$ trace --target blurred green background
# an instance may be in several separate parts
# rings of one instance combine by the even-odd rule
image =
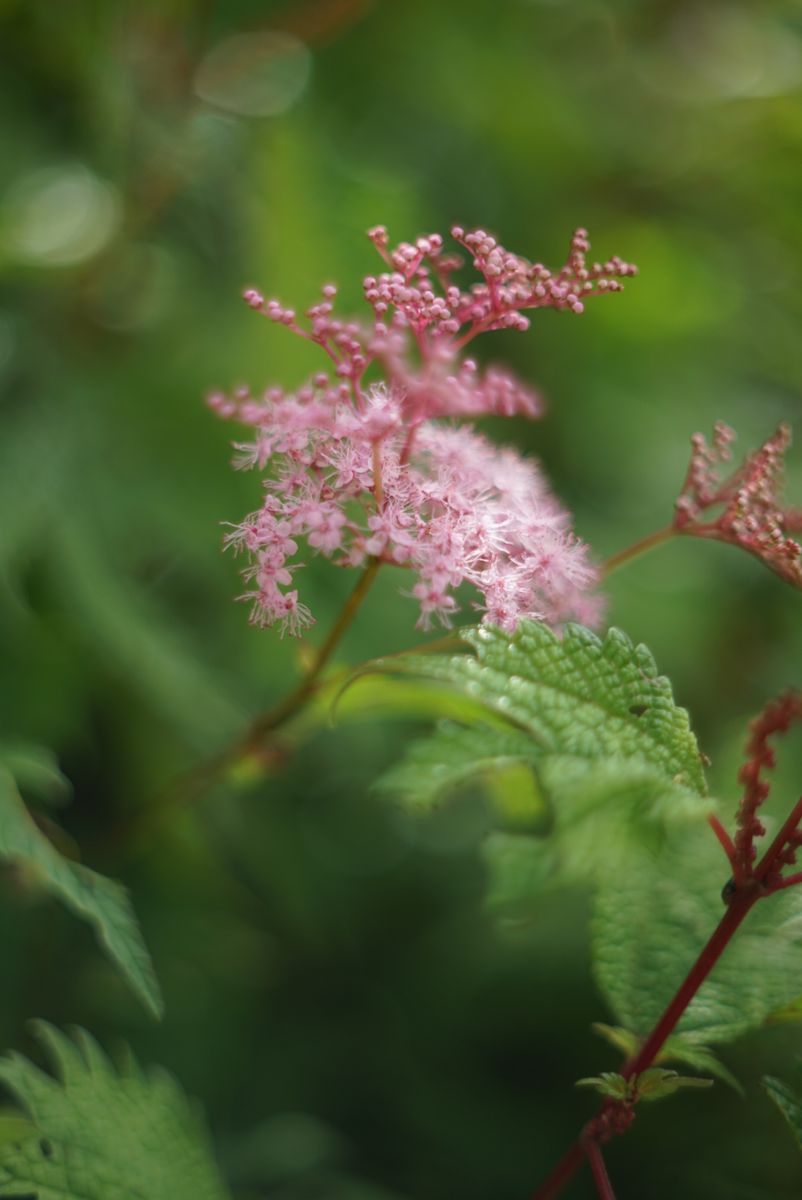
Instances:
[[[333,278],[347,312],[376,262],[363,230],[384,222],[395,241],[462,222],[491,228],[511,249],[558,266],[574,226],[587,225],[599,257],[617,253],[641,266],[622,296],[590,304],[581,319],[543,311],[528,335],[491,334],[477,352],[507,361],[546,392],[550,411],[543,423],[495,422],[491,431],[538,455],[599,557],[667,522],[686,465],[689,435],[723,418],[738,430],[743,451],[802,413],[802,9],[798,3],[631,0],[404,0],[262,0],[0,1],[0,624],[0,738],[25,737],[52,748],[75,787],[73,804],[59,815],[69,852],[130,885],[167,999],[165,1023],[149,1024],[80,926],[16,872],[0,876],[1,1044],[31,1050],[24,1022],[31,1016],[86,1025],[107,1044],[127,1038],[140,1057],[166,1064],[204,1104],[237,1196],[304,1200],[519,1200],[530,1192],[593,1107],[571,1082],[616,1062],[588,1027],[607,1015],[589,976],[586,894],[550,893],[510,926],[486,911],[478,827],[446,817],[412,828],[368,788],[419,725],[365,717],[322,730],[284,770],[250,786],[219,788],[187,810],[173,805],[143,846],[115,835],[174,775],[213,754],[283,693],[299,671],[298,646],[248,627],[235,562],[220,553],[221,520],[237,520],[259,502],[258,477],[229,470],[231,430],[208,413],[202,395],[214,387],[295,383],[316,362],[310,348],[248,312],[239,295],[248,283],[302,308]],[[610,580],[610,620],[652,648],[712,757],[711,784],[730,811],[745,720],[783,686],[802,683],[802,596],[731,548],[690,541],[666,546]],[[764,1069],[783,1075],[802,1044],[799,1031],[769,1030],[726,1055],[748,1088],[747,1104],[719,1088],[650,1109],[608,1156],[619,1197],[799,1196],[802,1169],[792,1142],[755,1082]],[[381,577],[339,658],[351,662],[418,643],[414,605]],[[324,632],[353,581],[311,558],[301,580]],[[789,746],[777,799],[798,792],[802,754]],[[788,497],[802,503],[802,449],[791,454]],[[584,1176],[567,1195],[593,1195]]]

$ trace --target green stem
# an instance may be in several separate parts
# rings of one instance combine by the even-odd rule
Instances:
[[[225,771],[248,758],[269,742],[270,736],[300,711],[320,686],[320,676],[356,615],[377,574],[381,560],[371,557],[325,639],[315,654],[311,665],[296,687],[278,704],[256,718],[244,736],[214,758],[182,775],[145,807],[139,810],[112,837],[113,845],[137,846],[145,842],[173,809],[192,800]]]
[[[642,538],[612,555],[602,565],[602,577],[606,578],[612,572],[655,547],[678,535],[678,530],[673,526],[667,526]]]
[[[285,723],[301,709],[317,689],[320,676],[346,631],[350,626],[374,580],[382,560],[371,558],[362,573],[325,640],[317,651],[311,666],[296,688],[275,707],[256,718],[246,736],[226,753],[225,761],[228,766],[258,749],[267,736]]]

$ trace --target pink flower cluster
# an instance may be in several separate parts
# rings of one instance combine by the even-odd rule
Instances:
[[[420,607],[420,625],[427,629],[435,618],[447,626],[458,605],[453,592],[465,581],[476,589],[484,620],[510,630],[524,617],[556,624],[571,619],[595,624],[601,607],[592,590],[598,579],[584,545],[572,534],[569,517],[550,493],[537,465],[509,449],[499,449],[468,425],[454,425],[455,418],[491,415],[538,417],[543,409],[540,397],[501,367],[482,368],[463,352],[474,336],[493,329],[528,329],[524,310],[547,307],[581,313],[586,296],[617,291],[636,268],[617,258],[589,265],[585,260],[589,245],[584,229],[575,233],[565,265],[557,273],[509,252],[485,231],[451,231],[468,253],[481,279],[465,290],[453,280],[462,259],[446,252],[437,233],[390,249],[386,230],[380,226],[368,233],[388,269],[364,280],[365,297],[373,313],[369,324],[334,316],[335,287],[327,284],[301,324],[293,310],[250,289],[244,299],[256,311],[321,347],[330,365],[291,394],[274,387],[255,397],[246,388],[208,398],[215,411],[253,428],[253,439],[238,446],[238,466],[267,470],[262,506],[229,532],[226,544],[249,555],[247,600],[252,602],[252,620],[296,634],[313,621],[294,584],[300,540],[340,565],[361,567],[371,560],[412,569],[418,577],[411,590]]]
[[[802,588],[802,546],[789,534],[802,530],[802,511],[788,508],[783,502],[784,456],[791,442],[791,429],[784,424],[757,450],[749,454],[740,466],[721,479],[721,466],[733,460],[731,447],[736,437],[734,431],[721,422],[717,422],[710,446],[701,434],[693,435],[691,459],[682,491],[675,505],[674,527],[678,532],[729,543],[741,547],[758,558],[783,579]]]

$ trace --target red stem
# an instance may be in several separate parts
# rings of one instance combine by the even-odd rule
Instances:
[[[723,849],[732,868],[735,873],[740,869],[740,865],[737,861],[736,847],[728,832],[719,819],[715,814],[711,814],[708,818],[708,823],[716,836]],[[743,882],[741,881],[736,878],[736,882]]]
[[[798,873],[782,879],[771,887],[771,893],[802,883],[802,873]]]
[[[802,796],[796,804],[766,852],[754,870],[754,876],[758,881],[763,882],[766,876],[774,865],[776,860],[790,840],[792,835],[802,820]]]
[[[762,893],[755,887],[734,894],[721,920],[651,1033],[637,1053],[622,1068],[621,1073],[626,1078],[632,1078],[650,1066],[711,971],[734,934]],[[553,1200],[578,1170],[585,1156],[590,1157],[591,1140],[583,1134],[567,1151],[541,1186],[533,1195],[532,1200]]]
[[[532,1200],[553,1200],[574,1175],[582,1164],[585,1154],[585,1150],[579,1138],[568,1149],[539,1189],[533,1195]]]
[[[598,1142],[592,1138],[588,1138],[585,1143],[585,1149],[591,1169],[598,1194],[601,1200],[616,1200],[606,1168],[603,1156]]]
[[[759,891],[751,889],[735,892],[719,923],[683,982],[649,1036],[638,1051],[623,1067],[621,1073],[627,1079],[639,1074],[650,1066],[675,1028],[685,1011],[713,968],[732,937],[760,895]]]
[[[802,871],[782,878],[783,867],[793,861],[800,841],[798,831],[802,822],[802,797],[800,797],[758,864],[751,869],[742,863],[736,846],[721,822],[714,816],[709,817],[709,823],[732,865],[735,884],[724,914],[672,999],[641,1047],[622,1067],[621,1073],[627,1080],[632,1079],[651,1066],[737,930],[757,901],[777,891],[802,882]],[[553,1200],[578,1170],[584,1157],[588,1158],[599,1195],[605,1200],[615,1200],[598,1143],[594,1135],[595,1122],[591,1121],[561,1159],[535,1194],[532,1200]],[[658,534],[615,556],[611,561],[614,566],[632,556],[632,549],[639,550],[663,538]],[[633,1115],[623,1103],[617,1102],[619,1113]],[[609,1100],[602,1107],[599,1117],[610,1111]],[[800,716],[800,707],[797,699],[792,715]],[[664,531],[662,537],[669,536],[671,531]],[[787,729],[787,720],[780,728]]]

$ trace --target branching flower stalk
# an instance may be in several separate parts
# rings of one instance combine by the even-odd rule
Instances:
[[[710,445],[701,433],[693,434],[691,458],[670,525],[647,536],[611,556],[602,567],[604,576],[654,547],[676,536],[685,535],[724,542],[744,549],[793,586],[802,588],[802,547],[792,534],[802,531],[802,510],[787,507],[783,502],[784,456],[791,443],[791,429],[783,423],[757,450],[750,453],[739,466],[722,478],[721,467],[732,461],[732,447],[736,433],[723,422],[717,422]]]
[[[634,1120],[638,1080],[651,1066],[735,934],[755,904],[788,887],[802,883],[802,872],[787,872],[795,863],[802,840],[802,798],[798,800],[762,857],[757,861],[756,842],[765,835],[765,827],[756,814],[770,790],[761,773],[775,765],[775,755],[768,741],[772,735],[785,733],[793,722],[802,722],[802,692],[787,692],[767,707],[751,726],[746,760],[738,775],[745,789],[736,815],[736,834],[733,840],[717,818],[710,818],[714,833],[725,849],[733,876],[721,893],[726,907],[721,920],[648,1037],[620,1070],[622,1078],[635,1084],[635,1092],[624,1100],[606,1098],[596,1116],[589,1122],[540,1188],[534,1194],[533,1200],[551,1200],[559,1195],[587,1157],[600,1198],[613,1196],[599,1147],[628,1129]]]

